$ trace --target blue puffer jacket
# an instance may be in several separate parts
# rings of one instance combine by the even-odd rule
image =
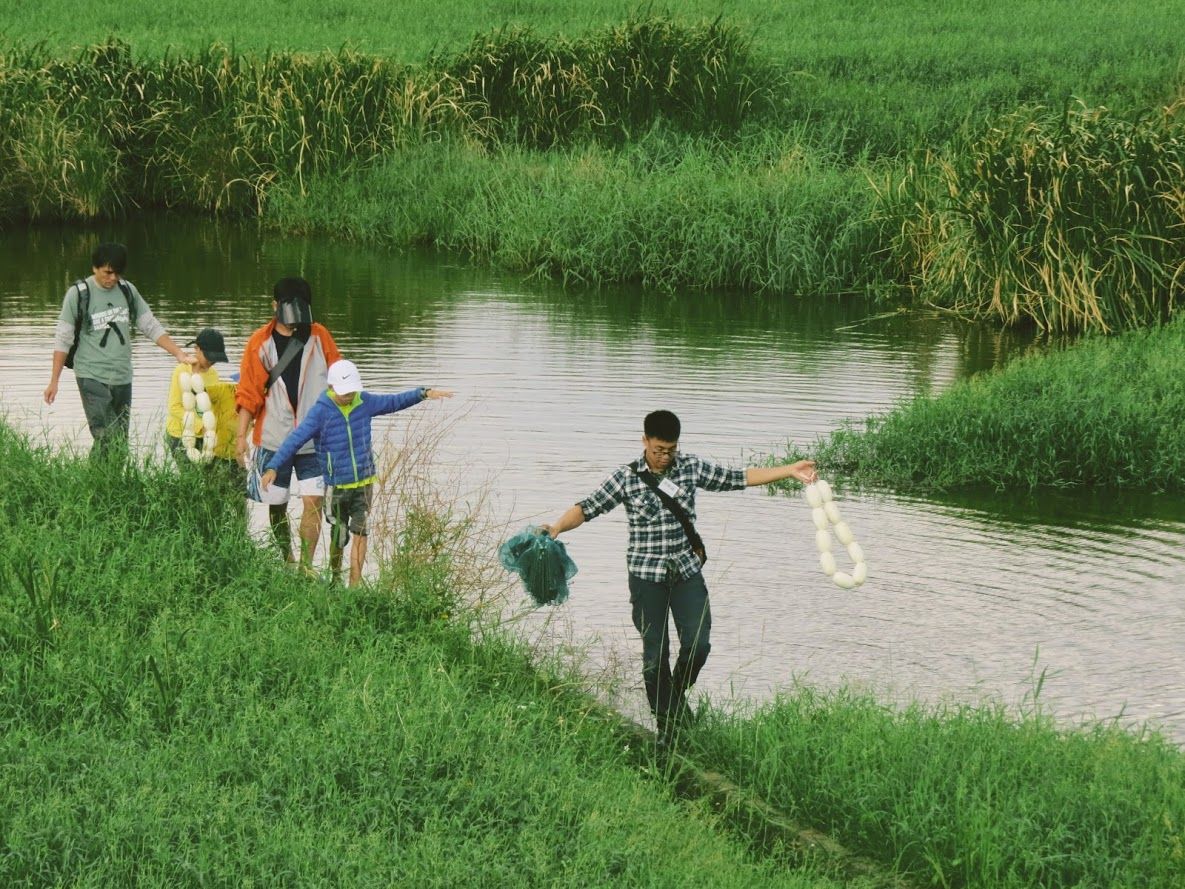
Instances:
[[[292,461],[298,449],[315,436],[318,440],[317,450],[323,461],[326,485],[338,485],[356,483],[372,478],[376,473],[372,449],[371,417],[397,412],[420,403],[423,399],[420,388],[396,394],[358,393],[348,407],[339,406],[327,391],[318,398],[303,421],[288,435],[265,468],[279,470]]]

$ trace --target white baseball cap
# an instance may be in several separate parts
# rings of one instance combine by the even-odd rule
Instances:
[[[343,359],[335,362],[328,368],[327,377],[328,385],[339,395],[346,395],[362,391],[362,383],[359,371],[352,362]]]

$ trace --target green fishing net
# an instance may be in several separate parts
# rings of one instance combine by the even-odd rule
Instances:
[[[567,553],[566,546],[536,526],[528,526],[525,530],[513,536],[499,547],[499,558],[504,567],[520,576],[527,592],[538,605],[563,603],[569,596],[568,582],[577,572],[577,566]]]

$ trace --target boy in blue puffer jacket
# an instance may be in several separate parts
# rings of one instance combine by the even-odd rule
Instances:
[[[293,459],[298,449],[314,437],[318,437],[318,451],[324,461],[323,475],[327,489],[332,488],[325,505],[331,524],[330,565],[334,581],[340,577],[342,555],[352,533],[356,539],[351,552],[349,584],[354,585],[360,580],[367,547],[367,519],[373,496],[373,484],[377,478],[371,442],[371,420],[374,416],[393,413],[415,405],[426,399],[452,398],[452,391],[421,387],[396,394],[377,394],[363,391],[359,371],[351,361],[338,360],[328,368],[327,379],[329,389],[319,397],[302,422],[288,435],[269,462],[260,478],[260,486],[266,490],[281,469]]]

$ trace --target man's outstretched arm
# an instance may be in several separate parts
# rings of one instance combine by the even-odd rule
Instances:
[[[817,480],[817,475],[814,462],[809,460],[801,460],[794,463],[771,467],[751,467],[746,470],[745,480],[747,486],[764,485],[790,478],[794,478],[804,484],[810,484]]]
[[[542,524],[541,528],[553,538],[564,532],[580,526],[585,522],[583,511],[579,504],[575,504],[564,512],[554,524]]]

